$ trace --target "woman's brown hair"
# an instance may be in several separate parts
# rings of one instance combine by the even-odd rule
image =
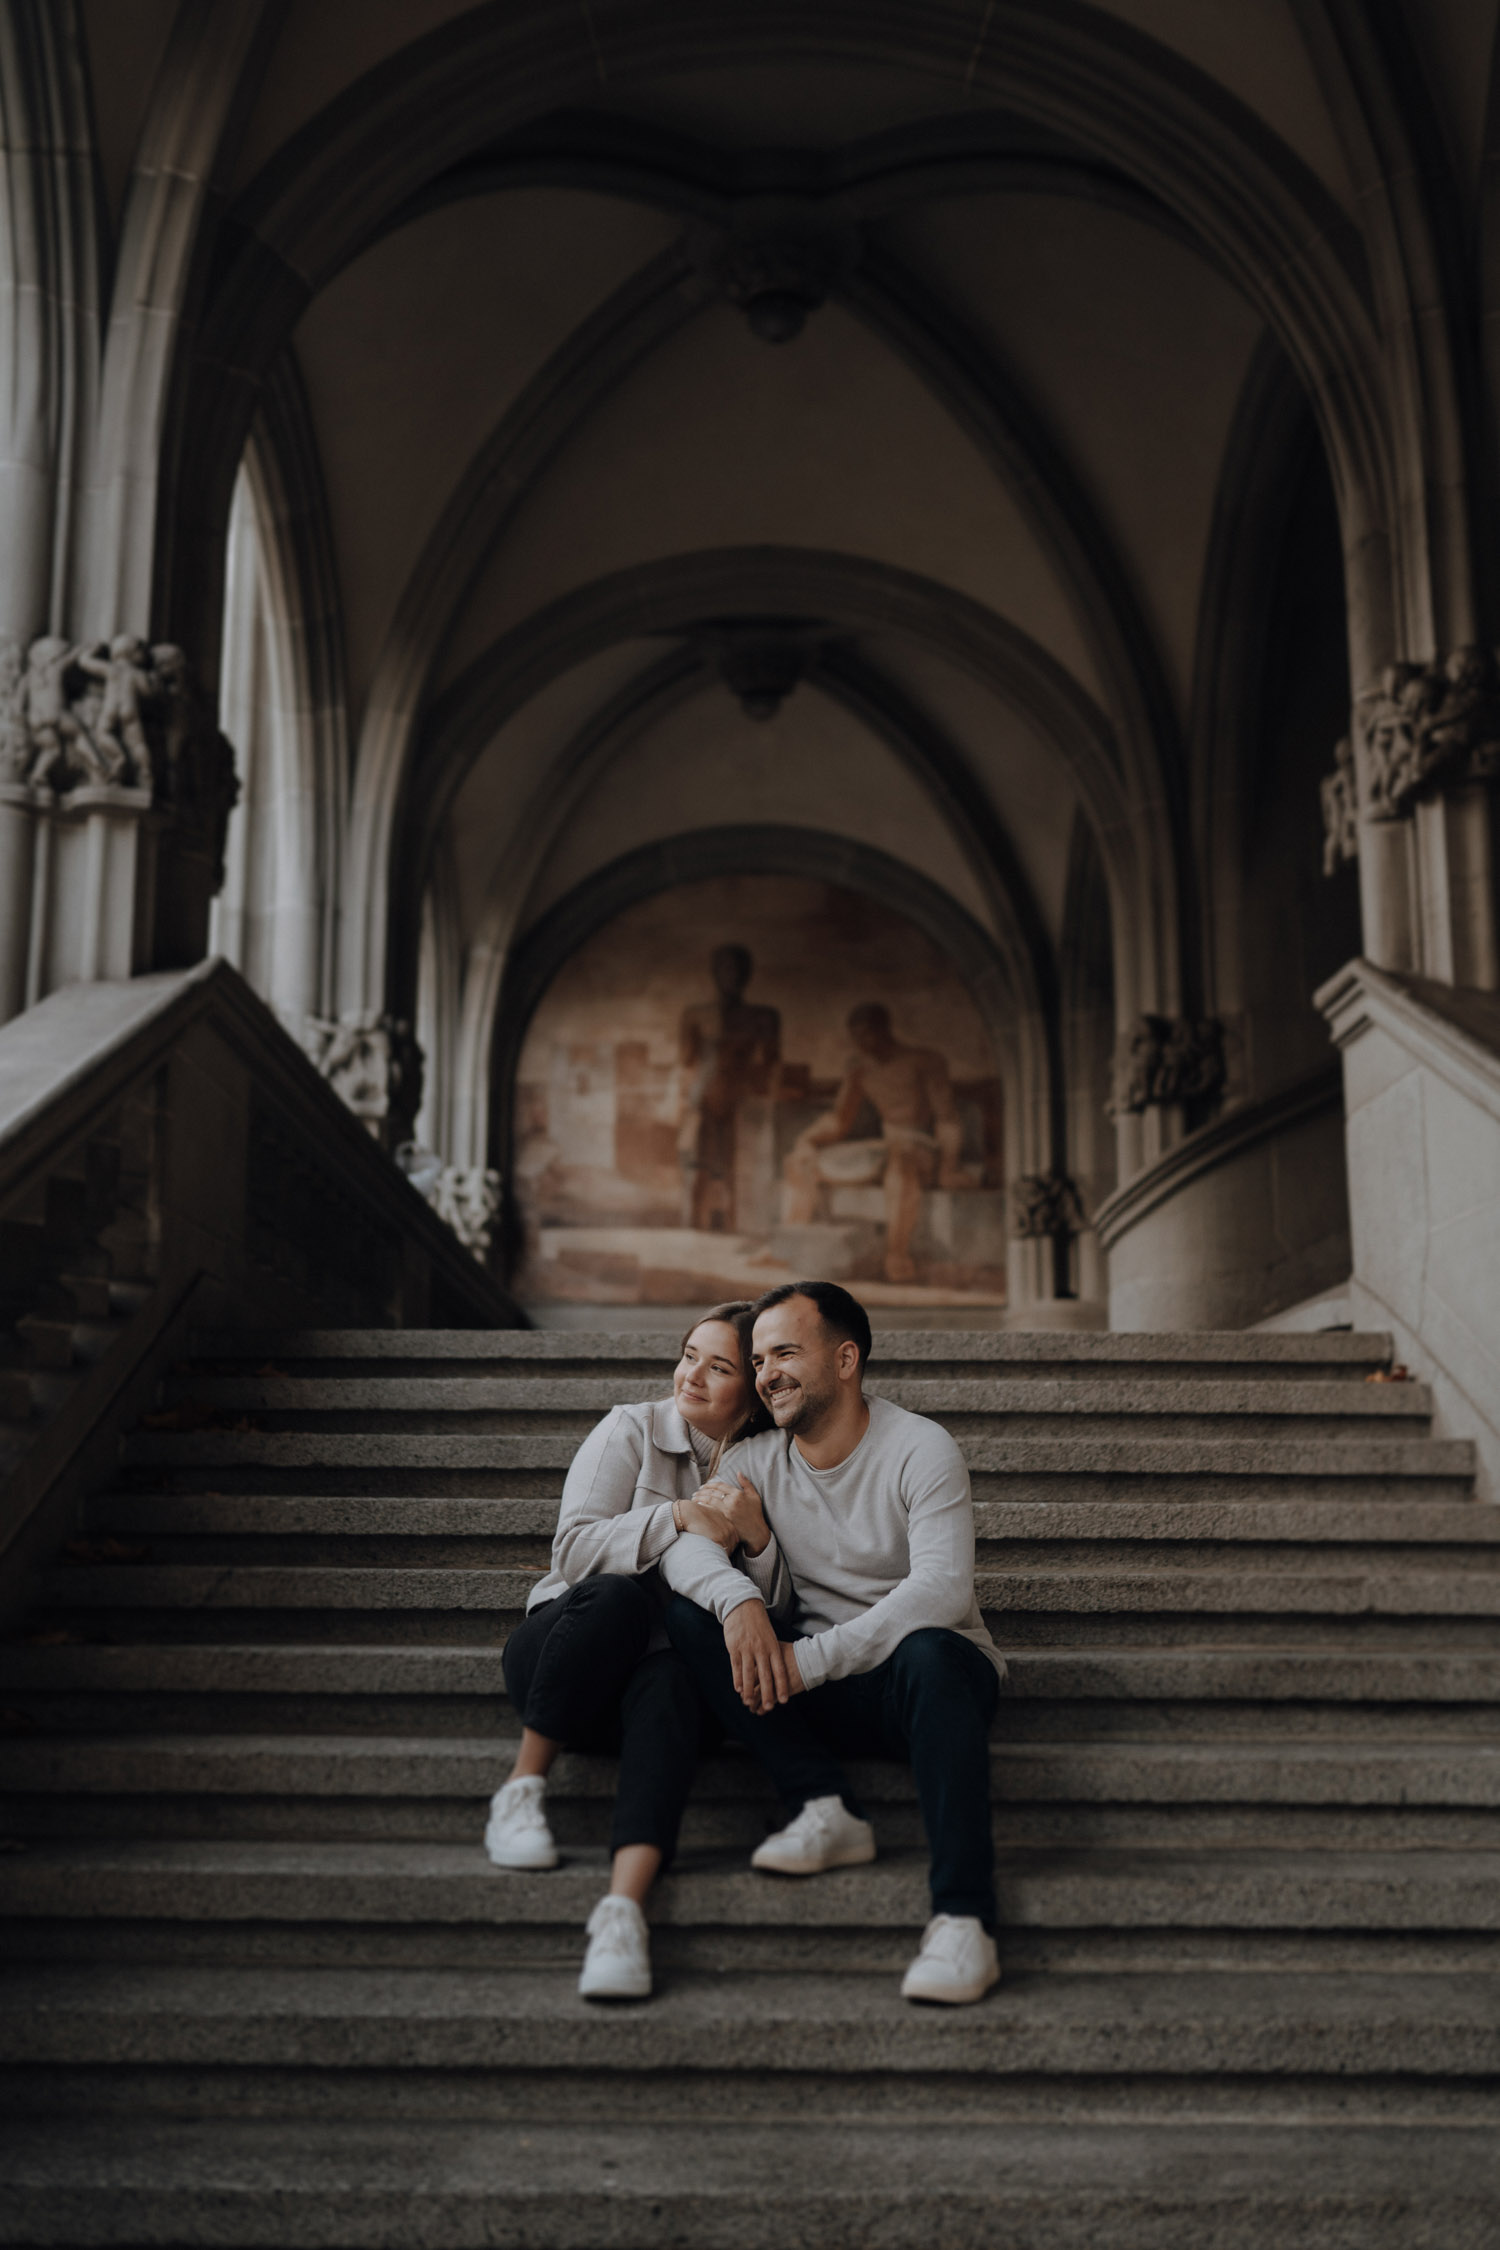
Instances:
[[[692,1335],[705,1324],[716,1322],[730,1326],[736,1334],[742,1370],[750,1386],[750,1398],[746,1416],[740,1425],[718,1442],[711,1458],[709,1474],[714,1474],[723,1455],[731,1446],[772,1426],[772,1419],[755,1389],[751,1352],[754,1312],[752,1301],[742,1300],[719,1304],[698,1315],[683,1334],[680,1350],[684,1350]]]

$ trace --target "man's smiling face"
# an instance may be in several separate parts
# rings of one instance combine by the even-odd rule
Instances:
[[[809,1434],[838,1402],[839,1382],[836,1360],[840,1341],[827,1331],[815,1302],[796,1295],[762,1313],[754,1323],[753,1350],[757,1389],[778,1427],[796,1434]]]

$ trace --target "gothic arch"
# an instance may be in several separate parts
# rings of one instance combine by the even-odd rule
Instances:
[[[1016,1035],[1025,1051],[1024,1079],[1031,1096],[1043,1091],[1050,1120],[1061,1118],[1064,1069],[1057,1031],[1057,980],[1052,950],[1030,887],[1003,826],[960,754],[939,728],[873,666],[836,641],[810,654],[804,678],[874,731],[915,775],[969,865],[988,905],[997,935],[991,941],[1011,995]],[[687,699],[718,684],[706,655],[689,645],[675,651],[628,683],[589,720],[544,777],[510,835],[489,885],[483,920],[468,951],[459,1035],[451,1058],[437,1058],[448,1085],[455,1162],[479,1164],[489,1139],[490,1043],[509,985],[514,934],[524,909],[526,879],[543,861],[593,781],[649,726]],[[425,878],[418,872],[408,896],[425,890]],[[421,906],[407,908],[408,929]]]

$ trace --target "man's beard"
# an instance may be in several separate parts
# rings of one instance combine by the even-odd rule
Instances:
[[[775,1400],[779,1394],[774,1392],[765,1400],[778,1429],[792,1436],[813,1434],[836,1402],[836,1393],[832,1388],[816,1391],[803,1384],[800,1398],[793,1412],[784,1420],[776,1413]]]

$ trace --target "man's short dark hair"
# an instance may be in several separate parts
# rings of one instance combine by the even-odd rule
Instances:
[[[762,1313],[795,1297],[804,1297],[816,1305],[824,1326],[838,1341],[852,1340],[858,1348],[861,1370],[869,1360],[872,1341],[871,1325],[866,1310],[852,1294],[838,1284],[826,1281],[800,1280],[773,1288],[756,1300],[751,1309],[752,1322]]]

